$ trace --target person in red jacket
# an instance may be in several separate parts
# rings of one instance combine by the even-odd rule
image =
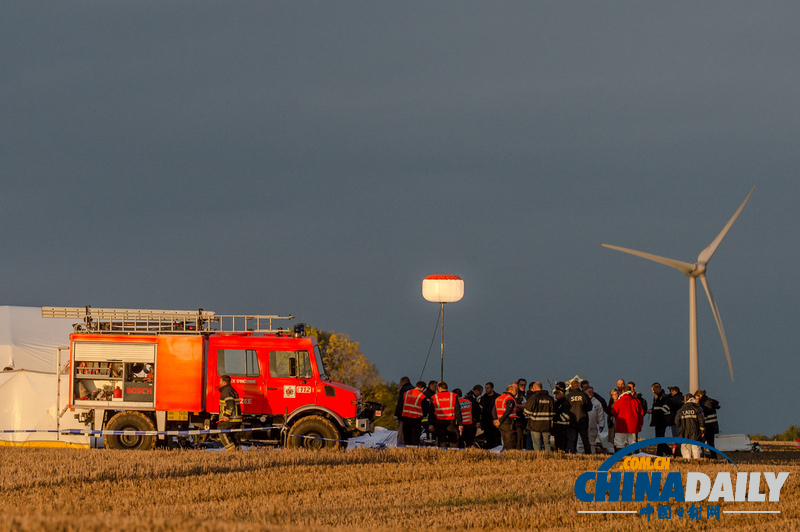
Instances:
[[[614,447],[616,451],[626,446],[636,442],[636,434],[640,432],[643,424],[644,412],[641,401],[632,395],[633,388],[629,385],[626,385],[622,394],[617,401],[615,401],[611,407],[612,416],[615,416],[615,430]]]

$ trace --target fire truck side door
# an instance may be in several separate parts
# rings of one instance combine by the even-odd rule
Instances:
[[[265,401],[263,384],[267,367],[262,368],[259,362],[256,349],[248,348],[241,346],[229,346],[222,344],[211,348],[215,351],[217,363],[215,370],[217,383],[220,375],[228,374],[231,378],[231,384],[238,393],[241,400],[241,410],[243,414],[259,415],[263,413]],[[209,410],[214,409],[214,405],[209,405]],[[217,392],[216,396],[218,401],[219,394]]]
[[[269,355],[269,375],[267,379],[267,397],[266,414],[283,415],[290,414],[298,407],[316,402],[316,387],[309,352],[305,350],[270,350]]]

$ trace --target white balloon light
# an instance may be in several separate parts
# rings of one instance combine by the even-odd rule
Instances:
[[[432,275],[427,277],[423,280],[422,289],[423,296],[427,301],[441,303],[445,303],[456,302],[462,299],[464,294],[464,282],[460,277],[452,275]]]
[[[464,292],[464,282],[460,277],[453,275],[432,275],[427,277],[423,280],[422,289],[423,296],[427,301],[439,303],[441,306],[441,370],[440,379],[443,380],[444,334],[444,304],[459,301],[463,298]]]

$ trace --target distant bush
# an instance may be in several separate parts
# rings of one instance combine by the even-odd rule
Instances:
[[[797,441],[800,437],[800,425],[790,425],[788,429],[781,434],[774,435],[770,437],[760,434],[755,434],[750,436],[751,440],[762,441]]]

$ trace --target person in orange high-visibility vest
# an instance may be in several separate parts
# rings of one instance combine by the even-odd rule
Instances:
[[[461,437],[459,440],[459,447],[464,448],[468,448],[472,447],[475,441],[475,437],[477,430],[477,416],[475,412],[475,403],[468,398],[462,397],[462,390],[458,388],[453,390],[457,397],[461,410],[461,415],[462,421],[460,429],[461,433]]]
[[[424,391],[426,385],[424,381],[420,381],[416,383],[416,387],[409,390],[403,394],[401,412],[402,427],[405,445],[419,446],[422,428],[422,419],[427,407],[427,403]]]
[[[516,426],[517,422],[516,405],[516,401],[514,397],[518,390],[518,385],[515,383],[508,385],[505,392],[496,398],[493,411],[493,423],[495,427],[498,427],[501,435],[503,447],[503,451],[516,449],[517,445],[517,435]]]
[[[459,428],[462,422],[462,417],[460,405],[456,394],[448,391],[448,385],[444,382],[438,382],[438,393],[431,398],[432,410],[429,417],[431,421],[429,428],[430,431],[435,431],[439,447],[446,447],[457,448],[460,433]]]

